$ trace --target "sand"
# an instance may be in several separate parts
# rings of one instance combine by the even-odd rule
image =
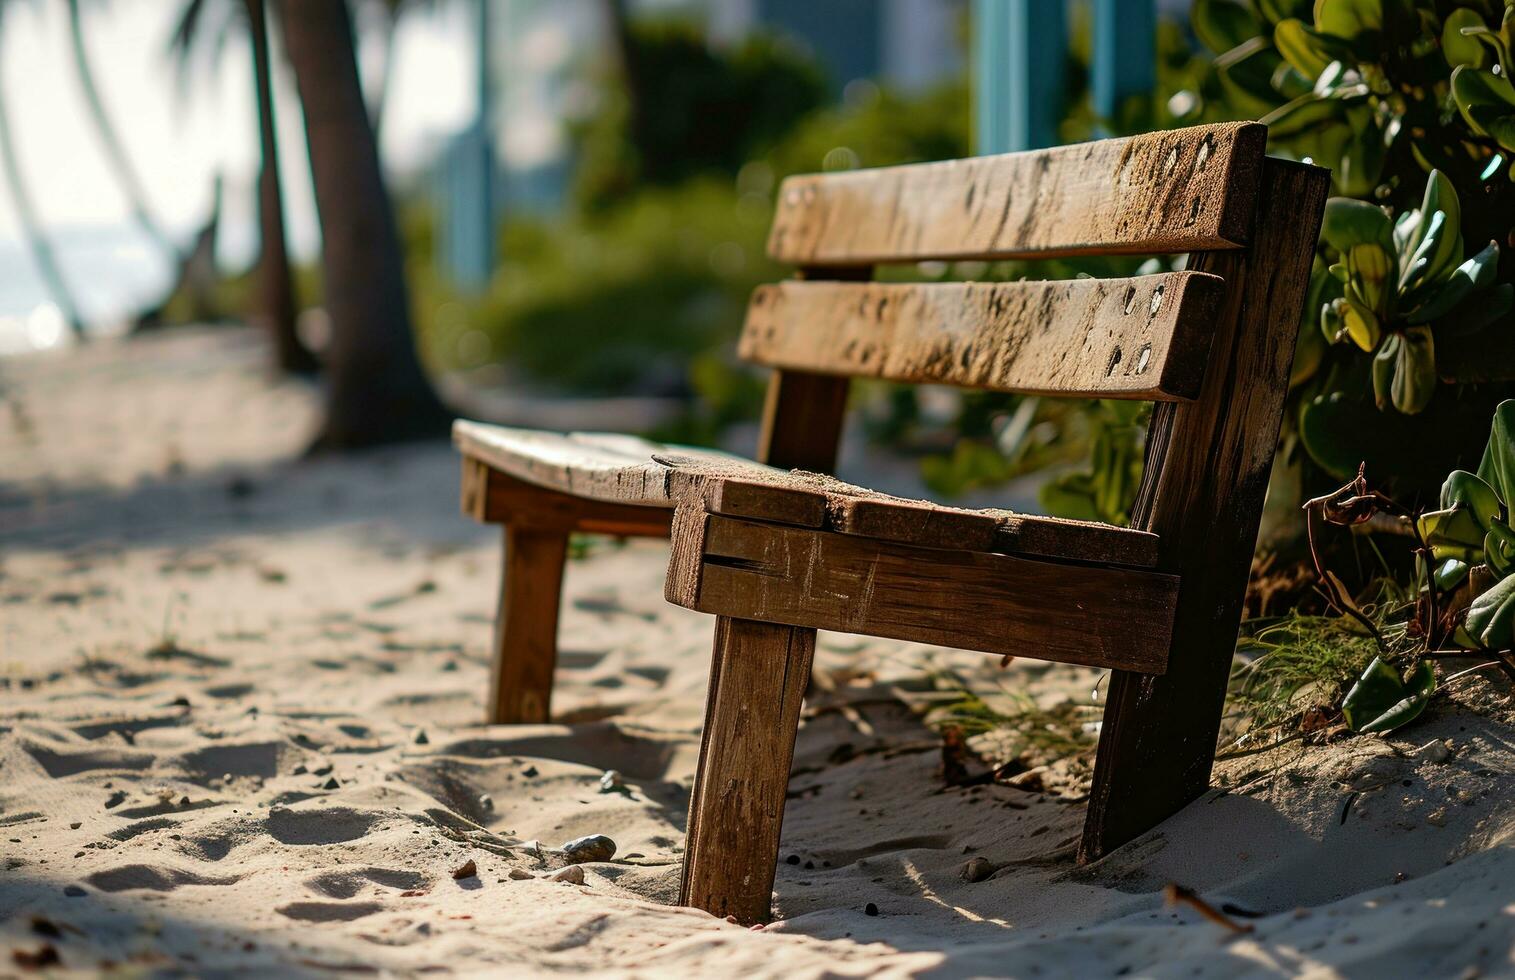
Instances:
[[[995,659],[825,633],[795,760],[771,925],[753,931],[673,905],[708,666],[711,620],[662,601],[663,545],[596,543],[569,568],[553,726],[480,726],[498,570],[498,535],[457,515],[457,461],[444,443],[300,463],[295,458],[315,422],[315,392],[264,376],[258,337],[224,329],[0,360],[0,971],[123,969],[190,974],[265,971],[324,977],[338,972],[752,976],[1486,976],[1515,974],[1514,732],[1503,681],[1468,678],[1402,735],[1238,759],[1221,765],[1213,791],[1152,833],[1087,869],[1071,861],[1083,809],[1077,781],[1048,779],[1049,791],[943,784],[940,741],[913,712],[931,665],[948,665],[1052,699],[1093,689],[1097,673],[1021,660],[1001,671]],[[596,833],[615,839],[615,859],[582,865],[583,884],[552,880],[562,842]],[[1239,934],[1163,899],[1170,881],[1193,890],[1252,930]],[[987,881],[964,881],[962,865],[981,856],[995,869]],[[620,772],[624,791],[600,792],[605,770]],[[470,859],[478,874],[452,877]]]

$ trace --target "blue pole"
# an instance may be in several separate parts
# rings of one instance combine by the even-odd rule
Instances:
[[[1155,0],[1094,0],[1092,85],[1095,114],[1103,121],[1114,120],[1124,102],[1134,95],[1150,94],[1155,87]]]
[[[1065,0],[974,0],[974,98],[976,151],[981,154],[1033,149],[1058,143],[1057,127],[1062,113],[1062,97],[1067,40]]]
[[[447,178],[445,235],[446,265],[454,282],[467,291],[478,292],[486,287],[493,272],[495,237],[494,207],[493,96],[489,58],[489,0],[474,0],[476,40],[476,115],[472,123],[452,141],[447,150]]]

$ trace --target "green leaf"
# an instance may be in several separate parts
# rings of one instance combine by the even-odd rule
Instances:
[[[1481,563],[1484,559],[1484,550],[1489,529],[1504,516],[1505,510],[1495,489],[1477,475],[1461,470],[1451,472],[1443,484],[1440,496],[1440,509],[1423,514],[1417,520],[1417,529],[1438,560],[1455,559],[1471,563]]]
[[[1390,731],[1406,723],[1419,714],[1435,687],[1434,671],[1428,661],[1422,661],[1413,672],[1408,686],[1393,667],[1376,656],[1347,694],[1342,706],[1343,717],[1351,730],[1358,732],[1377,732]],[[1419,705],[1405,703],[1419,699]]]
[[[1433,334],[1429,327],[1418,326],[1405,329],[1397,353],[1391,391],[1393,403],[1400,412],[1409,415],[1418,414],[1426,408],[1434,395],[1438,381],[1436,370]]]
[[[1377,347],[1382,336],[1382,327],[1377,317],[1369,308],[1348,298],[1341,312],[1344,326],[1349,337],[1364,351],[1371,352]]]
[[[1499,581],[1491,588],[1474,599],[1469,607],[1464,627],[1467,635],[1477,646],[1488,649],[1505,649],[1510,647],[1515,640],[1515,576],[1507,576]]]
[[[1476,475],[1493,488],[1502,501],[1510,502],[1515,491],[1515,400],[1504,400],[1496,407],[1487,444]]]
[[[1311,91],[1301,95],[1261,117],[1259,121],[1268,127],[1270,139],[1286,139],[1337,122],[1342,110],[1343,102]]]
[[[1496,241],[1491,241],[1484,249],[1458,266],[1447,279],[1429,292],[1424,301],[1405,318],[1409,324],[1428,323],[1450,312],[1476,291],[1483,290],[1492,283],[1497,273],[1500,249]]]
[[[1381,32],[1383,23],[1382,0],[1317,0],[1314,10],[1316,31],[1350,40],[1357,40],[1365,34]]]
[[[1275,27],[1273,34],[1275,46],[1286,61],[1307,77],[1313,79],[1317,78],[1332,60],[1317,42],[1315,32],[1298,19],[1291,18],[1280,21]]]
[[[1278,106],[1279,94],[1272,84],[1273,75],[1284,62],[1266,37],[1252,37],[1215,58],[1213,68],[1236,108],[1255,116],[1264,115]]]
[[[1515,112],[1515,89],[1507,78],[1482,69],[1461,66],[1453,70],[1451,81],[1451,93],[1465,121],[1478,135],[1489,135],[1489,126]]]
[[[1306,323],[1298,334],[1294,356],[1291,366],[1289,386],[1292,390],[1316,374],[1324,360],[1327,346],[1325,339],[1320,331],[1311,328]]]
[[[1396,730],[1414,720],[1424,710],[1435,690],[1436,682],[1434,669],[1430,661],[1422,660],[1411,673],[1408,683],[1403,685],[1405,696],[1356,730],[1363,733],[1381,733]]]
[[[1434,573],[1435,584],[1440,591],[1445,592],[1453,590],[1467,578],[1471,566],[1466,562],[1456,559],[1447,559]]]
[[[1402,339],[1399,334],[1391,334],[1382,344],[1372,359],[1371,372],[1375,404],[1380,411],[1386,411],[1392,403],[1392,390],[1397,361]]]
[[[1433,169],[1428,177],[1420,211],[1422,219],[1400,254],[1400,291],[1438,282],[1442,273],[1462,262],[1461,219],[1460,203],[1455,187],[1441,171]]]
[[[1454,559],[1471,563],[1480,563],[1483,558],[1483,548],[1487,531],[1466,507],[1453,507],[1424,513],[1416,521],[1422,536],[1432,548],[1433,555],[1438,561]]]
[[[1327,200],[1322,226],[1321,237],[1344,255],[1356,245],[1374,244],[1388,251],[1394,250],[1393,224],[1384,210],[1368,202],[1345,197],[1332,197]]]
[[[1515,533],[1502,521],[1496,521],[1491,524],[1483,546],[1485,561],[1497,578],[1505,578],[1515,566]]]
[[[1468,65],[1478,69],[1486,62],[1484,46],[1475,38],[1465,36],[1462,32],[1464,28],[1484,28],[1485,24],[1477,12],[1470,8],[1463,7],[1452,11],[1445,20],[1442,35],[1442,52],[1449,66],[1455,68],[1460,65]]]
[[[1481,527],[1488,528],[1497,520],[1502,520],[1507,514],[1506,506],[1497,489],[1487,481],[1476,474],[1463,470],[1454,470],[1443,483],[1439,496],[1440,507],[1447,508],[1461,505],[1467,507],[1474,515]]]

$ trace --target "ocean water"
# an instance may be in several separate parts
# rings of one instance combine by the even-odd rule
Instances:
[[[137,312],[157,304],[171,285],[174,273],[172,260],[134,226],[67,227],[50,231],[56,261],[89,333],[106,336],[123,331]],[[0,240],[0,356],[59,346],[73,341],[61,311],[47,290],[24,241]]]

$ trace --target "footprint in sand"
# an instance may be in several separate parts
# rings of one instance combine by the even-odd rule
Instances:
[[[417,872],[376,867],[324,871],[305,880],[304,884],[310,890],[335,899],[351,899],[370,885],[379,885],[399,890],[409,890],[425,888],[432,884],[433,879]]]
[[[352,921],[384,910],[385,906],[376,902],[362,902],[352,903],[306,901],[292,903],[276,908],[277,912],[291,919],[310,922],[329,922]]]
[[[169,866],[141,864],[131,864],[96,872],[84,879],[103,892],[118,892],[136,889],[148,889],[156,891],[170,891],[185,885],[230,885],[240,880],[241,875],[219,876],[209,876]]]
[[[28,739],[21,742],[22,749],[41,765],[49,777],[55,779],[95,770],[143,770],[151,766],[156,758],[153,754],[110,747],[100,748],[76,749],[64,745],[50,746]]]
[[[361,811],[346,807],[333,807],[309,810],[297,810],[278,807],[270,809],[265,825],[268,832],[282,843],[294,845],[330,844],[354,840],[364,836],[370,828],[384,816],[382,813]]]

